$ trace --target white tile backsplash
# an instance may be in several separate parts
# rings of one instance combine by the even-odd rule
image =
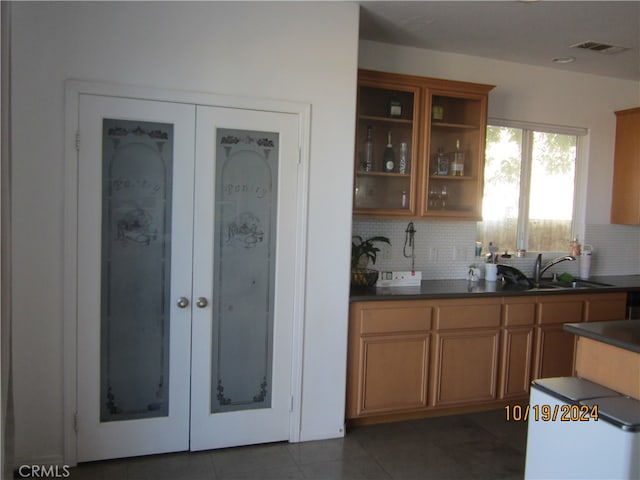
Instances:
[[[594,250],[592,262],[592,274],[599,275],[627,275],[640,273],[640,226],[616,225],[587,225],[585,231],[585,243],[593,246]]]
[[[415,261],[415,270],[421,271],[424,279],[456,279],[467,278],[469,264],[476,262],[484,262],[483,258],[475,258],[474,253],[476,237],[476,222],[447,222],[422,220],[413,222],[416,231],[414,239]],[[586,225],[584,243],[593,245],[594,251],[592,258],[591,275],[627,275],[640,273],[640,226],[604,225]],[[390,249],[383,249],[379,254],[375,265],[369,265],[381,271],[396,270],[411,270],[412,260],[404,256],[403,249],[410,256],[412,248],[407,244],[405,249],[406,231],[409,221],[405,220],[370,219],[354,219],[352,229],[353,235],[360,235],[365,238],[380,235],[388,237],[392,245]],[[517,259],[512,251],[510,259],[500,259],[501,263],[511,265],[527,274],[531,276],[536,256],[535,252],[527,252],[527,257]],[[563,262],[551,268],[548,272],[561,274],[567,272],[575,276],[579,276],[579,261],[574,262]],[[553,258],[567,252],[557,252],[543,254],[543,263]]]

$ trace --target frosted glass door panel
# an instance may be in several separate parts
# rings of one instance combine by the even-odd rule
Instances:
[[[218,129],[216,140],[216,187],[214,237],[214,268],[212,350],[211,413],[267,408],[271,407],[274,308],[274,300],[278,159],[278,133]]]
[[[103,123],[101,306],[101,374],[100,417],[102,422],[167,416],[169,405],[168,391],[169,373],[169,328],[171,261],[171,221],[173,126],[168,124],[105,119]]]

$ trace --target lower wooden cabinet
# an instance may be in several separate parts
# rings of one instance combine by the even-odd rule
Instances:
[[[487,330],[475,329],[456,331],[437,332],[434,337],[435,349],[432,388],[432,406],[446,406],[490,401],[496,398],[498,356],[499,340],[499,328]]]
[[[626,318],[627,313],[626,308],[627,292],[617,292],[615,293],[605,293],[589,296],[585,300],[584,321],[590,322],[597,321],[605,321],[620,320]]]
[[[348,349],[346,416],[348,420],[364,420],[371,422],[435,414],[439,411],[449,413],[466,412],[528,401],[530,381],[537,378],[573,375],[576,338],[562,329],[562,324],[571,322],[613,320],[624,318],[626,293],[615,293],[514,296],[467,299],[393,300],[354,302],[350,307]]]
[[[500,322],[501,305],[493,299],[481,299],[479,300],[456,300],[440,303],[436,309],[436,329],[433,340],[433,351],[431,393],[433,407],[456,405],[492,401],[496,399],[499,350]]]
[[[535,333],[535,352],[533,374],[533,379],[564,376],[572,376],[574,369],[575,344],[576,340],[574,335],[563,330],[562,323],[580,322],[583,320],[584,302],[585,298],[581,295],[558,295],[556,296],[539,297],[537,307],[537,315]]]
[[[427,406],[427,386],[431,321],[431,307],[428,303],[417,301],[393,301],[391,302],[365,302],[352,304],[350,310],[348,366],[347,373],[347,418],[377,414],[419,409]]]
[[[531,368],[533,356],[534,338],[534,327],[536,306],[535,297],[512,297],[504,299],[502,314],[502,326],[499,392],[499,399],[516,399],[528,395],[531,378]]]
[[[385,336],[363,337],[361,345],[362,351],[361,368],[362,388],[357,406],[357,414],[379,413],[426,407],[427,403],[427,388],[426,384],[429,348],[429,334],[422,333],[410,335],[397,334]]]

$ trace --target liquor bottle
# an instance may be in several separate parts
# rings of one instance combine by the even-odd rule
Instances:
[[[389,102],[388,107],[388,114],[390,118],[402,118],[402,105],[395,92],[394,93]]]
[[[437,161],[437,175],[441,176],[445,176],[449,174],[449,162],[447,158],[444,153],[444,149],[442,147],[438,148]]]
[[[408,143],[402,142],[400,145],[399,157],[399,161],[398,172],[405,175],[408,171],[407,145]]]
[[[453,157],[451,165],[451,175],[456,176],[464,176],[464,153],[460,149],[460,141],[456,139],[456,149],[454,153],[453,152]]]
[[[395,163],[393,148],[391,141],[391,131],[389,131],[388,136],[388,142],[384,152],[383,161],[383,171],[388,173],[394,171]]]
[[[436,121],[443,121],[444,117],[444,109],[440,102],[439,98],[434,96],[433,98],[432,113],[432,119]]]
[[[363,156],[361,164],[361,168],[365,171],[369,172],[372,171],[373,163],[373,145],[372,130],[372,126],[368,125],[367,128],[367,134],[364,146]]]

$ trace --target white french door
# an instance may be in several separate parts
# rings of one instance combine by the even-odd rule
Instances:
[[[293,114],[80,94],[78,123],[81,137],[78,159],[77,415],[77,461],[84,461],[187,450],[198,450],[290,439],[292,344],[297,241],[298,149],[298,117]]]
[[[193,314],[191,404],[191,450],[198,450],[288,439],[291,398],[291,376],[294,275],[295,271],[298,137],[296,115],[197,106],[194,229],[194,298],[211,298],[207,308],[196,308]]]

